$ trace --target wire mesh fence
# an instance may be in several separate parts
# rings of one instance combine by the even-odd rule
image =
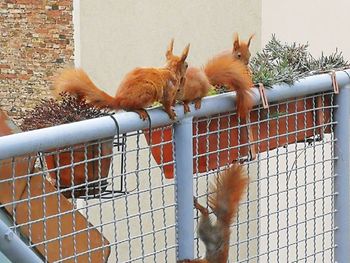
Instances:
[[[0,184],[9,183],[14,191],[22,179],[25,189],[18,200],[11,192],[7,201],[2,200],[1,209],[14,219],[14,225],[10,228],[28,237],[28,245],[50,262],[66,262],[67,260],[79,262],[154,262],[175,258],[174,182],[166,180],[161,173],[162,166],[153,161],[149,148],[142,133],[138,131],[111,138],[41,153],[35,166],[33,156],[24,161],[26,168],[22,176],[14,177],[20,165],[17,161],[9,161],[8,169],[12,175],[7,179],[1,180]],[[2,162],[2,169],[6,169],[7,165]],[[162,144],[172,144],[171,140]]]
[[[174,139],[174,125],[119,133],[112,137],[77,144],[0,160],[0,217],[43,261],[54,262],[176,262],[180,242],[178,238],[179,220],[177,212],[178,196],[182,191],[173,177],[177,175],[175,150],[177,143]],[[248,121],[240,120],[233,111],[193,119],[192,125],[193,159],[187,160],[192,164],[193,184],[187,185],[202,205],[207,203],[210,183],[217,174],[233,162],[242,162],[248,171],[250,182],[245,198],[241,203],[238,215],[231,229],[230,252],[230,262],[335,262],[335,197],[334,180],[336,176],[334,165],[335,157],[334,112],[337,107],[334,94],[329,91],[272,103],[267,110],[259,106],[252,111]],[[203,245],[197,235],[194,223],[194,257],[203,257],[205,252]],[[199,214],[194,211],[191,198],[188,212],[197,223]]]
[[[335,140],[333,131],[335,122],[333,116],[333,111],[336,107],[332,93],[324,93],[306,97],[298,98],[270,105],[269,111],[260,107],[251,112],[254,120],[247,124],[233,123],[235,114],[224,114],[214,118],[210,117],[204,121],[207,125],[202,134],[198,134],[194,137],[197,144],[201,136],[209,141],[211,125],[213,129],[212,150],[207,144],[205,155],[197,152],[194,156],[196,163],[206,162],[206,167],[210,166],[211,159],[216,162],[216,166],[220,168],[220,162],[230,163],[234,160],[243,160],[249,172],[250,183],[247,193],[246,199],[242,202],[237,220],[233,225],[231,236],[231,253],[230,262],[334,262],[334,194],[333,180],[335,176],[333,162],[335,158],[333,149]],[[213,170],[208,173],[196,173],[195,178],[195,192],[205,204],[208,196],[210,177],[216,177],[217,171]],[[204,250],[203,246],[197,237],[197,256],[203,256]],[[253,140],[249,141],[248,137],[243,134],[247,129],[254,133]],[[258,153],[253,157],[248,155],[250,146]],[[240,144],[230,143],[236,139],[246,141]],[[198,127],[203,119],[194,123]],[[226,141],[220,143],[220,138]]]

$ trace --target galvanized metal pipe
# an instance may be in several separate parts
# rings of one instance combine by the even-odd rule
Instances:
[[[178,260],[189,259],[193,259],[194,250],[194,246],[193,242],[194,238],[194,227],[193,194],[193,163],[192,126],[192,117],[191,117],[182,120],[181,122],[174,125],[175,158],[175,166],[176,202],[177,205],[176,210],[176,219],[177,245],[178,243],[177,252]]]
[[[42,129],[19,134],[0,137],[0,160],[33,152],[43,151],[58,147],[81,143],[102,138],[106,138],[116,135],[117,129],[114,120],[110,117],[103,117],[95,119],[89,120]],[[329,74],[321,74],[323,75],[312,76],[301,80],[297,82],[292,86],[286,85],[277,85],[270,89],[266,89],[266,95],[269,102],[273,102],[301,96],[310,95],[319,92],[332,90],[332,82]],[[197,110],[191,105],[191,113],[184,115],[182,105],[176,105],[176,111],[179,121],[188,117],[203,117],[234,110],[235,106],[235,93],[228,93],[219,95],[207,97],[203,99],[202,105],[201,109]],[[113,115],[119,126],[119,133],[125,133],[149,128],[149,122],[140,120],[137,114],[132,112],[124,112]],[[173,123],[164,111],[159,108],[155,108],[148,111],[151,121],[151,127],[157,127]],[[340,87],[350,83],[349,77],[344,71],[340,71],[335,74]],[[260,97],[257,89],[254,89],[254,97],[255,104],[260,104]],[[346,72],[350,75],[350,69]]]
[[[22,262],[30,263],[34,263],[43,262],[35,253],[35,252],[28,247],[6,224],[0,220],[0,250],[11,262],[16,263],[24,263]]]
[[[337,103],[339,106],[334,117],[337,122],[335,130],[335,138],[337,139],[335,143],[335,155],[337,158],[335,161],[335,174],[337,175],[335,178],[335,191],[337,194],[335,197],[335,207],[336,211],[335,216],[335,225],[337,228],[335,232],[335,262],[342,263],[349,262],[350,254],[350,120],[350,83],[341,89],[338,97],[337,95]]]

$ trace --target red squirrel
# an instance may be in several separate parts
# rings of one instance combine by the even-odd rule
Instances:
[[[64,70],[54,83],[54,89],[56,94],[63,92],[69,93],[85,99],[92,104],[98,107],[106,107],[117,110],[121,109],[138,113],[141,119],[145,120],[148,116],[144,108],[151,106],[155,102],[160,102],[163,106],[165,111],[173,121],[177,116],[172,108],[175,102],[176,95],[180,88],[180,83],[184,76],[188,66],[186,61],[189,51],[189,43],[185,48],[180,56],[173,55],[173,45],[174,41],[172,40],[166,52],[166,65],[162,68],[136,68],[127,74],[121,82],[114,97],[111,96],[97,87],[91,80],[87,74],[81,69],[68,69]]]
[[[211,187],[210,192],[212,192],[208,199],[209,206],[216,218],[216,222],[214,224],[209,216],[209,211],[194,199],[194,206],[201,214],[198,225],[197,231],[200,239],[205,244],[206,252],[204,259],[196,259],[192,260],[186,259],[177,262],[182,263],[188,262],[193,263],[226,263],[228,259],[229,253],[230,227],[237,213],[239,204],[248,185],[248,178],[244,169],[240,164],[233,164],[232,166],[217,176],[215,183]]]
[[[202,98],[206,96],[211,86],[208,78],[203,70],[199,68],[193,67],[189,67],[186,72],[185,76],[184,83],[181,87],[179,92],[177,94],[177,100],[182,101],[184,108],[184,113],[190,112],[189,103],[194,101],[195,105],[195,109],[201,109],[201,102]]]
[[[218,56],[225,55],[229,56],[233,58],[233,60],[238,60],[242,61],[246,66],[247,64],[248,66],[251,55],[249,48],[250,48],[251,41],[254,36],[254,34],[253,34],[249,37],[247,42],[243,41],[240,41],[238,33],[234,33],[234,38],[232,51],[230,50],[226,50],[217,55],[220,55]]]
[[[248,67],[242,62],[238,60],[233,60],[227,56],[217,56],[208,61],[208,63],[204,67],[204,71],[209,80],[210,84],[217,88],[218,87],[225,86],[228,90],[232,91],[236,91],[237,97],[236,103],[237,107],[237,113],[239,117],[244,118],[249,114],[249,112],[253,106],[252,90],[253,84],[252,78]]]
[[[184,106],[184,112],[186,113],[190,111],[188,104],[193,101],[195,104],[195,109],[199,109],[201,106],[201,99],[206,96],[211,86],[219,87],[224,86],[229,90],[237,92],[237,112],[240,117],[246,117],[253,105],[252,95],[250,90],[253,85],[253,82],[249,71],[248,64],[250,56],[249,46],[253,35],[249,38],[248,43],[240,42],[237,33],[235,35],[232,52],[222,52],[211,59],[201,68],[189,67],[186,73],[184,84],[177,95],[177,99],[183,102]]]

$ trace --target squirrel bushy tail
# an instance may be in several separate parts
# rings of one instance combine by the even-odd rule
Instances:
[[[230,90],[236,91],[237,97],[237,112],[240,117],[246,117],[253,106],[252,90],[253,82],[247,66],[243,62],[238,60],[234,60],[229,56],[217,56],[208,61],[208,62],[204,67],[204,71],[208,78],[211,85],[216,86],[224,86]]]
[[[218,176],[215,181],[211,186],[212,193],[208,199],[209,206],[217,218],[215,223],[210,218],[208,209],[199,204],[195,198],[194,202],[194,206],[201,214],[198,226],[198,233],[199,237],[206,247],[206,254],[204,259],[197,259],[191,260],[187,259],[178,261],[178,263],[182,262],[195,263],[226,263],[228,259],[229,253],[230,227],[237,212],[240,201],[248,184],[248,178],[245,171],[242,166],[238,164],[235,164],[220,174]]]
[[[248,178],[244,169],[241,165],[235,164],[217,176],[215,183],[211,186],[213,194],[209,196],[208,200],[209,206],[213,212],[216,216],[218,221],[224,225],[228,227],[233,223],[233,220],[237,212],[240,201],[245,190],[248,182]]]
[[[209,206],[215,215],[216,216],[216,220],[215,224],[212,223],[210,217],[203,212],[201,218],[198,228],[199,236],[205,245],[206,247],[206,254],[205,259],[209,263],[226,263],[229,255],[230,227],[236,215],[240,201],[247,186],[248,182],[248,178],[245,171],[242,166],[238,164],[235,164],[217,176],[215,183],[211,185],[211,190],[213,194],[209,196],[208,200]]]
[[[57,77],[54,83],[54,92],[58,95],[63,92],[67,92],[68,93],[84,99],[93,105],[97,107],[103,108],[108,107],[112,109],[119,109],[119,100],[109,95],[97,87],[92,81],[84,70],[77,68],[64,69],[61,74]]]

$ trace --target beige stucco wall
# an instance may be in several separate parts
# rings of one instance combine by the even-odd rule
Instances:
[[[116,88],[122,77],[135,66],[162,66],[164,62],[164,53],[170,39],[175,37],[175,52],[180,52],[187,43],[192,43],[188,61],[196,65],[203,63],[211,56],[220,51],[231,48],[232,44],[233,32],[237,31],[241,33],[243,38],[247,38],[251,33],[257,33],[252,45],[252,50],[256,51],[260,47],[261,1],[256,0],[252,1],[241,0],[237,1],[228,0],[212,1],[195,0],[191,1],[182,0],[174,1],[168,0],[124,1],[106,0],[97,2],[93,0],[82,0],[80,4],[80,30],[79,49],[80,57],[76,58],[97,84],[111,94],[115,93]]]
[[[346,0],[331,1],[325,0],[311,0],[307,1],[301,0],[288,1],[272,0],[264,0],[262,7],[262,44],[266,43],[274,32],[280,40],[291,42],[296,41],[302,43],[309,43],[311,52],[315,55],[320,55],[322,50],[327,54],[331,53],[337,47],[342,50],[347,59],[350,59],[350,34],[347,33],[350,25],[349,17],[350,1]]]
[[[84,68],[96,84],[111,94],[114,94],[119,82],[126,73],[137,66],[163,66],[165,59],[164,53],[171,38],[175,38],[175,52],[179,54],[187,43],[192,43],[188,60],[191,64],[199,66],[213,55],[225,49],[231,49],[232,45],[233,33],[237,30],[245,40],[252,33],[256,34],[251,50],[255,52],[260,48],[261,38],[261,12],[260,1],[231,0],[211,1],[196,0],[190,1],[183,0],[173,1],[167,0],[125,1],[105,0],[97,2],[96,0],[75,0],[75,56],[76,64]],[[144,242],[143,247],[138,243],[133,242],[131,251],[127,245],[118,245],[118,257],[120,261],[127,260],[129,253],[137,255],[144,248],[146,254],[153,251],[153,240],[149,242]],[[109,203],[102,206],[102,211],[97,207],[89,208],[89,220],[95,225],[99,224],[100,214],[106,219],[114,220],[113,209]],[[160,177],[160,169],[152,169],[152,176],[150,181],[148,173],[138,176],[139,183],[141,189],[149,187],[149,180],[153,187],[163,185],[158,181]],[[110,242],[114,243],[115,231],[112,224],[104,227],[103,233]],[[118,241],[127,234],[128,229],[125,220],[118,224]],[[139,167],[148,167],[148,150],[140,155]],[[135,160],[129,153],[127,171],[134,171],[136,166]],[[168,230],[168,245],[173,244],[175,237],[174,228]],[[174,216],[171,209],[166,214],[168,224],[174,224]],[[140,205],[144,210],[148,207],[149,198],[142,198]],[[175,194],[167,189],[164,193],[167,200],[172,200]],[[151,220],[144,220],[143,224],[145,233],[149,230]],[[167,251],[171,263],[175,257],[175,249]],[[162,217],[157,216],[154,223],[158,227],[162,227]],[[132,210],[137,208],[137,202],[131,200],[128,207]],[[108,262],[115,262],[115,252],[113,248]],[[163,245],[157,237],[157,250],[164,249]],[[154,200],[161,200],[160,193],[152,193]],[[129,150],[136,141],[131,137],[128,141]],[[164,263],[164,256],[160,253],[156,259]],[[127,183],[133,185],[133,179],[128,176]],[[153,258],[146,258],[144,262],[154,262]],[[142,136],[141,141],[142,147],[147,146]],[[78,207],[86,206],[86,203],[79,203]],[[122,216],[119,208],[117,218]],[[152,159],[151,166],[157,165]],[[121,208],[126,205],[121,203]],[[117,162],[115,167],[120,166]]]
[[[106,0],[98,2],[91,0],[84,0],[80,2],[78,23],[75,24],[79,29],[76,41],[76,60],[91,76],[98,85],[113,94],[123,75],[136,66],[161,66],[164,61],[164,52],[171,37],[175,37],[175,49],[178,53],[188,42],[192,43],[188,61],[195,65],[199,65],[207,60],[211,56],[221,50],[231,48],[232,36],[234,31],[241,32],[245,39],[251,32],[256,34],[252,48],[253,52],[257,50],[270,39],[272,33],[276,34],[279,39],[290,42],[295,41],[302,43],[309,42],[311,52],[317,56],[322,51],[330,53],[337,47],[344,52],[346,57],[350,59],[350,36],[346,34],[349,23],[347,19],[347,11],[350,7],[350,1],[340,0],[335,4],[326,0],[292,1],[264,0],[262,5],[260,1],[230,1],[226,0],[218,1],[183,0],[173,1],[168,0],[126,1],[118,1]],[[278,162],[276,158],[269,159],[270,169],[279,166],[282,172],[284,163],[284,154]],[[100,210],[96,208],[91,210],[92,214],[89,218],[94,224],[98,224]],[[113,227],[107,226],[104,233],[112,243],[114,239]],[[140,185],[148,187],[148,175],[140,177]],[[273,171],[260,166],[260,176],[265,176]],[[104,216],[113,218],[111,214],[105,211],[112,211],[111,207],[104,205],[103,210]],[[140,157],[140,165],[147,167],[147,155]],[[249,252],[251,256],[256,253],[253,242],[249,246]],[[250,206],[250,218],[256,218],[256,210]],[[262,202],[260,213],[265,214],[269,212]],[[252,237],[256,230],[257,224],[249,226]],[[159,178],[159,171],[152,170],[152,178]],[[259,226],[265,231],[267,222],[262,220]],[[261,252],[266,250],[266,244],[262,242],[259,247]],[[271,198],[269,207],[279,207]],[[128,169],[135,170],[135,164],[130,161]],[[249,193],[252,200],[255,193],[251,186]],[[286,204],[287,200],[281,196],[279,204]],[[141,250],[138,245],[133,245],[133,252]],[[152,249],[151,242],[145,245],[145,250]],[[115,255],[113,250],[109,262],[114,262]],[[119,256],[128,255],[128,247]],[[168,223],[173,221],[173,215],[168,213],[169,218]],[[282,245],[286,241],[282,235],[279,240]],[[171,198],[173,193],[166,193],[166,198]],[[290,222],[298,219],[291,215]],[[271,243],[276,241],[274,237],[270,236]],[[285,254],[281,252],[281,259],[286,258]],[[141,204],[143,208],[146,201],[142,200]],[[261,185],[262,192],[267,190]],[[288,187],[294,187],[292,181]],[[282,180],[279,185],[286,185]],[[241,256],[247,252],[240,251]],[[297,161],[305,161],[300,157]],[[119,227],[126,229],[121,223]],[[244,231],[240,231],[240,235],[244,235]],[[311,156],[309,151],[304,154]],[[321,170],[316,176],[322,175]],[[146,145],[142,139],[141,144]],[[131,209],[135,207],[130,203]],[[156,225],[161,221],[156,220]],[[306,230],[305,235],[310,235]],[[156,164],[152,160],[152,166]],[[152,183],[158,184],[152,179]],[[251,176],[257,173],[252,172]]]

